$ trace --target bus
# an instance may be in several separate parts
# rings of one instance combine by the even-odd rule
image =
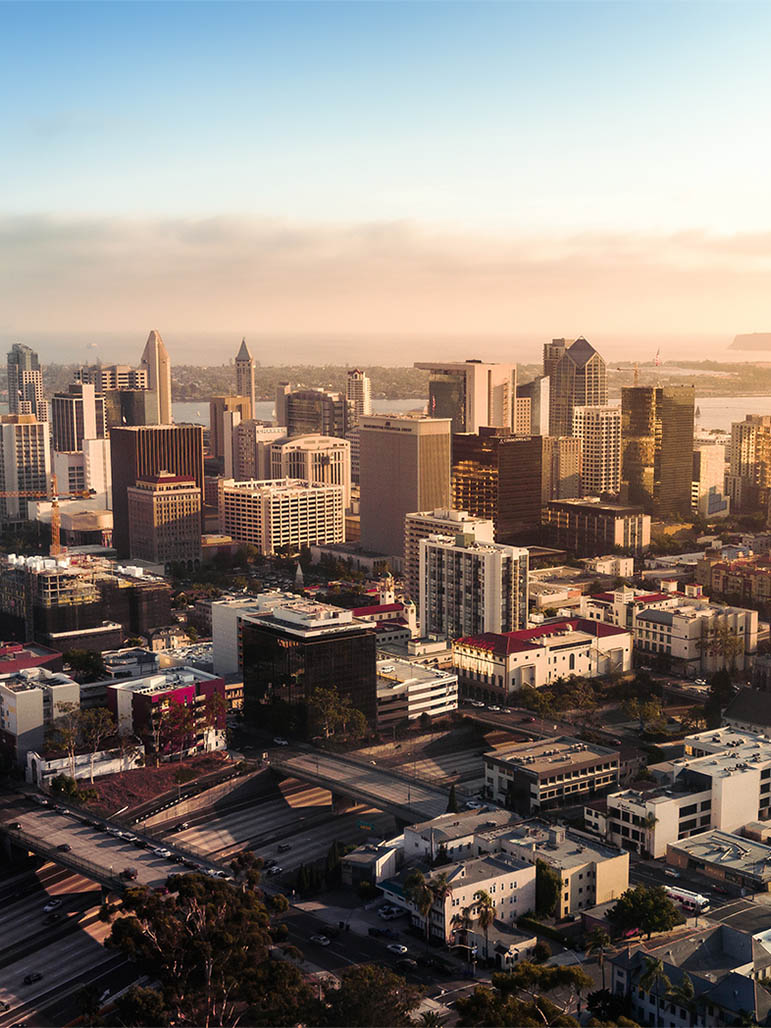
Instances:
[[[703,895],[678,887],[665,885],[664,888],[669,897],[683,908],[687,912],[696,914],[702,912],[708,908],[709,904],[709,899]]]

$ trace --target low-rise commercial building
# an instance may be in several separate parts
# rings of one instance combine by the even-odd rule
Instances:
[[[395,658],[379,660],[377,664],[377,726],[381,729],[386,729],[408,720],[413,720],[425,714],[431,718],[448,714],[458,708],[458,680],[456,674],[405,660]]]
[[[232,479],[222,479],[219,484],[220,529],[238,542],[254,545],[261,554],[273,554],[278,547],[287,546],[294,549],[313,544],[331,544],[345,541],[344,487],[291,479],[237,482]]]
[[[508,827],[519,821],[519,815],[507,810],[493,807],[484,807],[479,809],[441,815],[435,818],[406,827],[404,831],[403,844],[405,862],[422,862],[432,864],[436,858],[446,856],[452,861],[479,855],[480,850],[476,839],[480,833]],[[486,845],[485,853],[491,849]]]
[[[732,883],[752,892],[771,890],[771,847],[718,829],[713,829],[675,843],[669,843],[667,847],[666,860],[669,865],[686,871],[695,871],[717,880]]]

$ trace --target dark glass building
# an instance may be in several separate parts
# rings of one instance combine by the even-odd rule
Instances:
[[[695,392],[694,386],[651,387],[635,386],[622,388],[622,424],[621,499],[623,503],[640,504],[647,511],[661,517],[687,516],[691,508],[691,485],[693,465]]]

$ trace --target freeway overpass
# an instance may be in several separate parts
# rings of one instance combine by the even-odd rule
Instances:
[[[293,777],[328,789],[336,796],[343,796],[392,814],[407,823],[430,819],[444,813],[447,809],[448,787],[437,787],[421,782],[395,771],[383,769],[343,756],[329,754],[314,750],[302,751],[293,749],[282,753],[271,751],[271,767]]]

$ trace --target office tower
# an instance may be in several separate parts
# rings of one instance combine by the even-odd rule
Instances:
[[[309,698],[316,689],[335,687],[341,697],[346,698],[374,725],[376,714],[376,638],[374,627],[354,619],[352,611],[325,604],[300,600],[289,600],[263,613],[245,614],[241,619],[241,648],[243,656],[244,690],[244,709],[246,720],[256,727],[264,723],[264,703],[279,699],[293,704]]]
[[[214,396],[210,402],[209,451],[211,455],[222,458],[225,454],[225,440],[224,417],[227,412],[238,412],[241,421],[251,420],[252,412],[252,402],[245,394],[236,396]]]
[[[659,517],[687,516],[691,507],[691,486],[693,465],[695,387],[686,385],[666,387],[626,387],[622,389],[622,431],[621,498],[624,503],[638,504]]]
[[[25,344],[14,343],[7,356],[7,369],[9,414],[31,414],[42,422],[48,420],[46,403],[44,398],[42,374],[37,353]]]
[[[605,361],[584,337],[580,337],[568,347],[565,340],[555,340],[544,346],[544,373],[550,376],[550,401],[549,434],[556,437],[570,435],[573,427],[573,409],[577,406],[604,406],[608,405],[607,370]]]
[[[148,372],[146,367],[136,368],[126,365],[106,365],[99,364],[83,367],[75,372],[75,382],[94,384],[97,393],[103,393],[107,390],[146,390],[148,386]]]
[[[751,512],[766,508],[771,497],[771,416],[747,414],[743,421],[732,423],[728,473],[726,481],[733,512]]]
[[[285,426],[270,426],[256,420],[249,420],[234,425],[232,432],[232,475],[225,477],[232,477],[236,480],[264,480],[271,477],[271,447],[273,443],[287,438],[287,430]]]
[[[89,491],[94,501],[108,509],[112,509],[111,456],[111,446],[109,438],[83,439],[84,473],[85,489]]]
[[[104,398],[105,420],[107,429],[124,426],[141,426],[147,424],[148,413],[153,403],[152,396],[147,389],[108,389],[103,394]]]
[[[343,486],[326,485],[291,479],[237,482],[225,479],[219,481],[219,506],[221,529],[237,542],[254,545],[261,554],[273,554],[277,548],[287,546],[293,549],[317,543],[336,543],[345,541],[345,528]]]
[[[466,535],[461,531],[455,536],[432,535],[420,541],[419,592],[419,611],[421,630],[424,636],[441,635],[453,638],[490,632],[506,632],[527,627],[528,604],[528,568],[529,556],[527,550],[499,544],[478,542],[473,535]]]
[[[632,552],[640,552],[650,545],[651,517],[639,506],[611,503],[590,497],[550,501],[542,509],[542,523],[546,540],[550,544],[567,550],[578,556],[586,556],[607,554],[617,548]]]
[[[48,424],[39,421],[31,414],[10,414],[0,416],[0,493],[29,492],[43,497],[48,495],[51,472],[51,459]],[[27,520],[27,502],[31,497],[0,495],[0,522],[18,522]]]
[[[730,512],[730,500],[725,493],[725,476],[726,467],[724,447],[719,444],[708,443],[694,445],[693,458],[692,492],[691,496],[692,508],[703,518],[726,517]]]
[[[249,413],[243,416],[243,420],[251,419],[254,415],[255,391],[255,371],[253,359],[245,340],[243,339],[235,361],[236,375],[236,391],[239,396],[249,398]]]
[[[344,503],[346,510],[351,504],[351,450],[349,442],[342,438],[317,435],[297,436],[287,441],[277,441],[272,444],[270,477],[276,479],[303,479],[309,482],[342,486]]]
[[[621,449],[621,408],[616,406],[575,406],[573,412],[573,426],[572,435],[581,441],[582,453],[582,489],[585,496],[618,495],[620,487]]]
[[[196,425],[124,427],[114,428],[110,434],[111,449],[113,516],[113,543],[120,557],[129,556],[128,488],[135,486],[138,480],[166,471],[175,475],[193,478],[199,488],[203,489],[203,427]]]
[[[193,478],[176,475],[163,471],[156,475],[138,479],[136,485],[127,489],[129,522],[129,537],[130,557],[165,565],[177,562],[185,564],[191,571],[201,560],[201,490]]]
[[[147,401],[147,423],[151,425],[166,425],[172,423],[171,378],[171,368],[168,352],[157,330],[152,330],[149,335],[141,359],[141,367],[147,370],[147,387],[149,394]]]
[[[538,435],[549,435],[550,383],[549,375],[542,375],[531,381],[517,386],[517,400],[529,400],[529,429],[517,434]]]
[[[544,500],[582,496],[581,471],[581,441],[570,436],[564,437],[548,437],[542,437],[543,454],[542,471],[542,496]]]
[[[439,508],[432,511],[408,513],[405,518],[404,571],[408,595],[417,601],[419,589],[420,541],[431,535],[455,535],[460,532],[467,536],[471,536],[478,542],[494,542],[494,524],[492,520],[474,517],[465,511],[445,508]]]
[[[352,369],[347,372],[347,399],[349,403],[353,424],[358,424],[361,418],[372,414],[371,385],[369,377],[362,371],[358,369]]]
[[[428,414],[435,418],[450,418],[452,432],[476,432],[483,426],[514,428],[516,389],[516,364],[486,364],[476,360],[468,360],[464,362],[450,363],[416,362],[414,367],[430,371],[429,381]]]
[[[363,419],[360,428],[360,499],[361,543],[364,549],[388,555],[402,555],[404,543],[404,518],[407,513],[450,506],[450,419],[373,416]]]
[[[77,383],[69,385],[67,393],[55,393],[50,402],[50,416],[53,446],[55,450],[63,452],[81,450],[84,439],[104,438],[106,430],[104,397],[95,393],[94,384]]]
[[[341,393],[311,388],[292,388],[288,382],[278,384],[276,396],[275,421],[277,425],[286,425],[288,436],[316,434],[346,437],[349,426],[348,400]]]

